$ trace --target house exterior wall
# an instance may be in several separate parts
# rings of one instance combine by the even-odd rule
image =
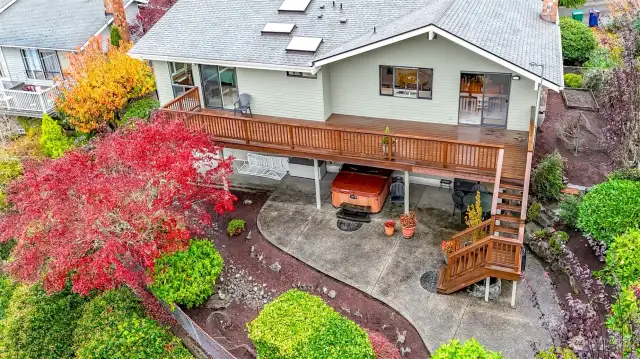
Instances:
[[[174,99],[170,76],[168,63],[165,61],[152,61],[152,66],[155,77],[158,96],[160,104],[163,105]]]
[[[9,75],[12,81],[27,81],[27,76],[25,70],[24,64],[21,56],[20,49],[16,48],[3,47],[2,49],[5,59],[6,64],[9,72]]]
[[[261,70],[241,68],[237,68],[237,76],[239,93],[248,93],[252,96],[251,109],[256,114],[319,121],[323,121],[329,116],[326,116],[323,89],[323,77],[322,70],[315,79],[308,78],[288,77],[284,71]]]
[[[446,39],[440,38],[429,41],[426,35],[412,38],[355,56],[328,65],[331,76],[331,101],[333,112],[342,114],[418,121],[456,125],[458,120],[460,76],[461,72],[478,72],[511,73],[509,70]],[[403,98],[380,95],[380,65],[433,68],[433,95],[431,100]],[[533,81],[521,77],[521,80],[513,80],[511,84],[507,128],[513,130],[529,130],[530,108],[536,104],[536,94]]]

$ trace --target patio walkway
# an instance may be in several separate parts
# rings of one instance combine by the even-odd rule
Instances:
[[[335,174],[328,173],[320,184],[323,201],[322,210],[315,209],[314,181],[287,176],[273,193],[259,214],[258,225],[265,238],[292,255],[319,270],[359,289],[388,304],[402,314],[415,326],[429,350],[433,351],[441,344],[452,338],[463,340],[474,337],[488,348],[502,351],[507,359],[533,358],[535,352],[532,346],[541,349],[552,345],[551,335],[539,318],[543,317],[552,329],[560,320],[559,306],[552,287],[539,261],[530,254],[527,259],[526,278],[518,285],[517,309],[509,308],[511,283],[503,280],[500,300],[486,303],[482,298],[473,298],[463,291],[450,295],[435,294],[435,282],[442,259],[440,242],[458,230],[460,225],[451,219],[451,196],[446,189],[417,185],[410,185],[410,204],[417,214],[419,222],[413,240],[404,240],[398,232],[391,238],[385,236],[382,222],[390,217],[397,218],[402,211],[402,206],[393,206],[387,203],[381,213],[373,216],[372,222],[353,232],[343,232],[336,228],[335,209],[331,206],[329,188]],[[428,291],[421,286],[421,277],[427,285]],[[532,288],[539,306],[534,305]]]

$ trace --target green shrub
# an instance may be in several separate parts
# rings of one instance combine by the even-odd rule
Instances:
[[[564,79],[565,85],[566,87],[575,88],[582,88],[582,76],[578,74],[569,73],[564,75]]]
[[[597,46],[589,55],[589,58],[584,64],[585,67],[598,70],[602,75],[604,70],[615,68],[619,62],[614,56],[611,51],[606,47]]]
[[[612,340],[616,338],[622,339],[623,350],[624,354],[623,358],[629,358],[636,357],[632,351],[637,351],[638,340],[637,342],[637,329],[640,324],[640,309],[638,303],[638,283],[622,288],[618,294],[616,300],[612,305],[606,321],[607,328],[613,333]]]
[[[608,175],[608,179],[611,180],[624,180],[639,181],[640,183],[640,170],[637,168],[625,168],[627,169],[622,169],[616,170],[612,172]]]
[[[0,188],[7,185],[11,181],[21,176],[23,172],[22,164],[20,160],[15,158],[4,158],[0,160]]]
[[[76,323],[80,316],[84,299],[75,294],[71,293],[70,286],[58,293],[47,295],[40,285],[30,286],[18,286],[14,291],[4,319],[0,325],[0,353],[5,354],[5,358],[73,358],[72,338]]]
[[[178,304],[184,305],[188,308],[202,304],[212,295],[215,283],[222,271],[224,264],[223,259],[210,240],[192,240],[187,251],[180,251],[164,256],[156,261],[153,278],[154,282],[150,287],[156,296],[169,305]]]
[[[579,213],[577,226],[582,231],[592,235],[597,240],[610,244],[614,238],[632,228],[636,228],[640,222],[640,182],[636,182],[628,180],[609,180],[596,186],[585,195],[583,200],[579,207]]]
[[[564,164],[564,160],[556,149],[552,154],[548,154],[534,169],[532,172],[531,183],[532,189],[539,199],[546,200],[556,200],[560,198],[561,191],[564,187],[563,176]]]
[[[15,289],[16,289],[18,284],[14,281],[7,275],[1,272],[0,273],[0,334],[2,331],[2,321],[5,317],[6,311],[10,303],[11,298]],[[2,352],[0,349],[0,355]]]
[[[149,318],[134,316],[116,325],[116,330],[103,330],[95,338],[80,349],[76,354],[76,359],[134,358],[139,359],[153,358],[164,359],[192,359],[194,358],[178,339],[165,328]]]
[[[563,58],[566,65],[581,65],[588,60],[590,54],[596,47],[596,40],[592,31],[583,23],[566,17],[562,17],[559,22],[560,24],[562,48]]]
[[[236,236],[240,234],[244,231],[245,227],[245,222],[244,220],[236,219],[232,219],[229,223],[227,229],[227,233],[231,236]]]
[[[553,347],[546,350],[541,351],[536,354],[535,359],[579,359],[575,353],[571,349],[567,348]]]
[[[152,98],[143,98],[129,104],[125,111],[121,121],[123,123],[133,118],[145,119],[145,120],[149,119],[153,110],[160,107],[160,103],[156,100]]]
[[[118,324],[134,316],[141,317],[145,315],[144,311],[139,300],[128,287],[121,287],[123,288],[113,289],[96,296],[87,303],[85,305],[82,311],[82,315],[77,323],[77,326],[73,334],[73,339],[74,349],[79,352],[84,352],[86,347],[94,340],[99,339],[103,332],[117,330]]]
[[[598,272],[598,276],[602,278],[603,282],[612,286],[619,284],[624,287],[628,286],[640,278],[640,230],[633,229],[615,238],[615,239],[608,248],[606,254],[606,264],[602,271]]]
[[[568,233],[561,231],[556,232],[552,233],[548,240],[549,246],[553,254],[558,255],[562,254],[564,246],[569,238]]]
[[[273,301],[265,306],[256,319],[247,325],[250,338],[256,347],[259,358],[264,359],[321,359],[374,359],[375,355],[365,331],[353,322],[343,317],[323,302],[322,298],[294,289],[286,292]]]
[[[49,116],[45,114],[42,121],[42,133],[40,139],[40,143],[45,154],[47,156],[54,159],[62,156],[64,152],[72,148],[72,141],[64,136],[61,126]]]
[[[115,25],[111,25],[110,32],[110,41],[111,45],[118,47],[120,45],[120,41],[123,41],[119,27]]]
[[[439,347],[431,356],[432,359],[502,359],[504,358],[500,352],[496,352],[485,350],[483,346],[474,339],[467,340],[463,345],[460,341],[453,339]]]
[[[17,121],[21,126],[25,132],[25,133],[29,131],[32,128],[36,128],[36,129],[41,127],[41,119],[34,118],[21,116],[17,116]]]
[[[583,75],[583,87],[590,89],[597,95],[601,92],[604,84],[604,73],[601,69],[597,68],[591,68],[584,71],[582,77]]]
[[[579,195],[561,195],[561,201],[559,204],[560,212],[560,216],[564,223],[568,225],[571,229],[576,229],[578,220],[580,202],[581,204],[583,197],[582,193]]]
[[[532,202],[528,207],[526,217],[527,221],[532,221],[538,218],[539,215],[541,210],[541,204],[538,202]]]
[[[586,2],[586,0],[560,0],[559,2],[559,6],[570,8],[575,8],[583,6]]]
[[[16,243],[17,243],[15,239],[11,239],[5,242],[0,242],[0,261],[4,261],[8,259],[9,259],[11,251],[15,247]]]

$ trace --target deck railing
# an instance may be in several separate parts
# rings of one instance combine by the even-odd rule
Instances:
[[[521,262],[521,252],[522,244],[516,239],[512,239],[490,235],[468,246],[462,248],[448,255],[447,277],[447,281],[453,280],[478,270],[478,269],[490,266],[501,268],[511,271],[519,271]]]
[[[165,105],[162,110],[168,117],[183,119],[189,128],[202,130],[215,136],[218,141],[256,147],[262,147],[287,151],[320,155],[326,155],[393,162],[410,165],[421,165],[493,175],[497,168],[499,153],[503,146],[452,140],[445,140],[423,136],[387,134],[380,132],[362,129],[357,130],[309,121],[277,121],[260,118],[247,118],[225,113],[214,113],[199,111],[201,107],[198,88],[194,88]]]
[[[54,109],[54,103],[57,96],[58,92],[56,87],[52,87],[43,91],[37,92],[0,89],[0,109],[16,111],[33,112],[36,114],[49,113]]]

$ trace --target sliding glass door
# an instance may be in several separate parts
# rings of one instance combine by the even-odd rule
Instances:
[[[459,123],[490,126],[497,127],[506,127],[511,78],[510,74],[461,73],[459,105]]]
[[[208,65],[200,65],[200,73],[202,81],[202,88],[205,105],[208,108],[216,108],[233,109],[238,97],[237,81],[236,74],[236,69],[227,67]]]

